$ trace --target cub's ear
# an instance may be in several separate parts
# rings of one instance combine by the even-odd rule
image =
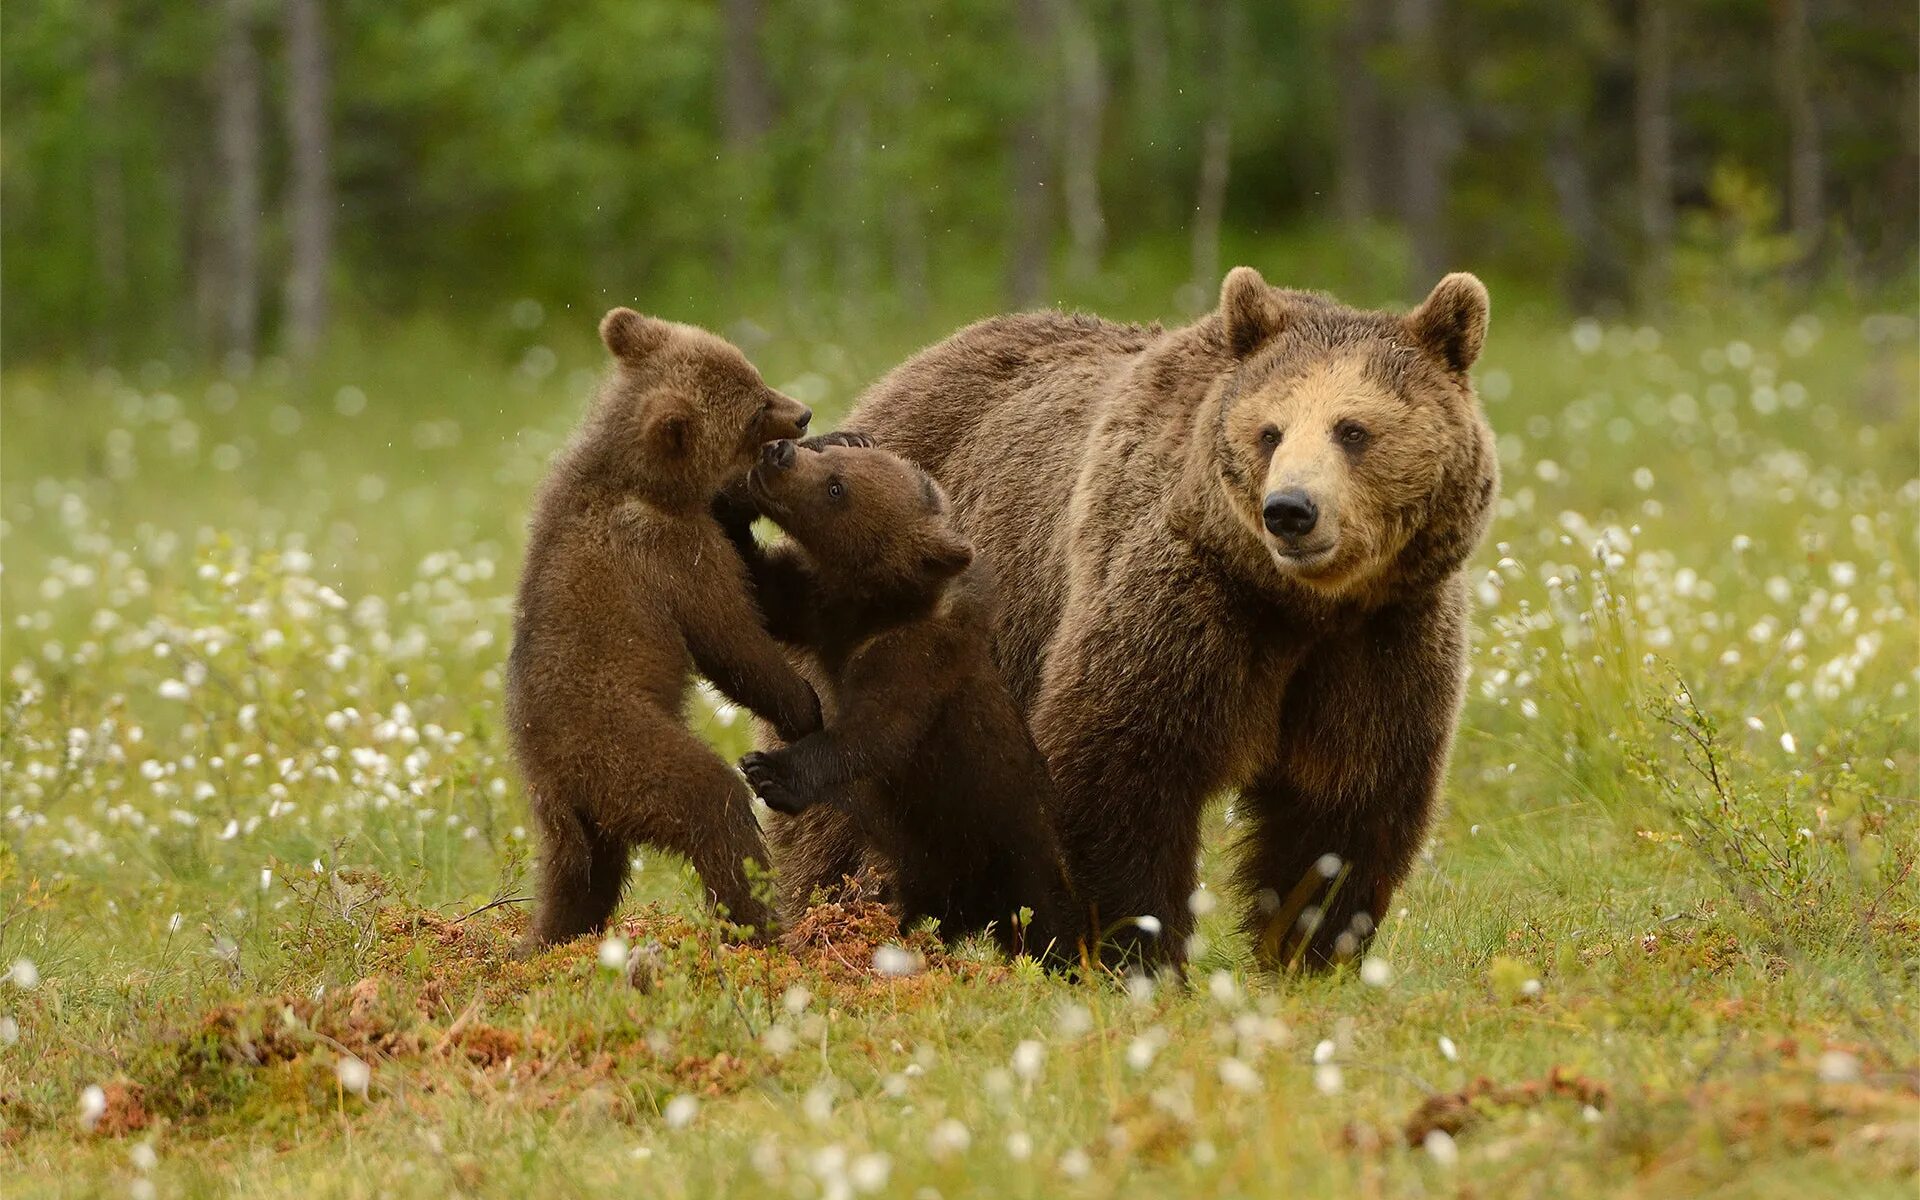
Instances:
[[[627,307],[616,307],[606,314],[598,327],[601,340],[613,355],[627,363],[637,363],[645,360],[665,345],[671,331],[667,322],[644,316]]]
[[[642,439],[657,453],[668,458],[677,458],[685,455],[691,446],[694,430],[695,414],[683,399],[672,395],[654,397],[642,419]]]
[[[1246,358],[1284,326],[1284,312],[1272,289],[1256,269],[1238,265],[1226,274],[1221,290],[1219,308],[1229,352],[1236,358]]]
[[[973,560],[974,552],[969,542],[958,534],[950,531],[942,531],[933,537],[925,548],[923,560],[928,570],[942,578],[952,577],[965,570]]]
[[[1477,277],[1469,273],[1459,272],[1445,276],[1420,306],[1403,319],[1403,327],[1413,343],[1438,357],[1455,371],[1466,371],[1477,359],[1483,347],[1489,316],[1490,301],[1486,288]]]

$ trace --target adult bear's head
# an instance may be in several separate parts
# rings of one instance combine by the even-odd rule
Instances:
[[[1446,275],[1421,305],[1405,316],[1351,309],[1321,295],[1273,288],[1252,268],[1237,267],[1224,278],[1218,311],[1195,328],[1209,338],[1219,371],[1202,411],[1195,451],[1205,456],[1226,505],[1282,575],[1325,595],[1389,591],[1436,581],[1459,567],[1483,535],[1498,480],[1492,441],[1467,374],[1484,344],[1489,304],[1485,287],[1471,274]]]

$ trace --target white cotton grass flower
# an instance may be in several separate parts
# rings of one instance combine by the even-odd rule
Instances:
[[[1028,1039],[1019,1043],[1014,1050],[1011,1060],[1012,1070],[1022,1078],[1030,1081],[1038,1078],[1044,1066],[1045,1048],[1039,1041]]]
[[[1361,980],[1367,985],[1377,988],[1386,988],[1392,984],[1394,977],[1393,967],[1383,959],[1373,956],[1368,956],[1362,961],[1359,972]]]
[[[1056,1011],[1056,1032],[1062,1039],[1071,1039],[1080,1037],[1090,1032],[1093,1027],[1093,1019],[1091,1011],[1084,1005],[1073,1001],[1065,1001],[1060,1004]]]
[[[182,702],[189,700],[191,696],[191,690],[185,681],[177,679],[169,679],[161,682],[157,689],[159,696],[164,699]]]
[[[1083,1179],[1091,1172],[1092,1166],[1091,1158],[1083,1149],[1076,1147],[1068,1150],[1060,1157],[1058,1165],[1061,1173],[1072,1179]]]
[[[341,1058],[336,1065],[336,1075],[341,1087],[345,1092],[364,1097],[368,1094],[371,1076],[371,1069],[367,1063],[357,1057],[349,1055]]]
[[[787,989],[783,996],[783,1005],[788,1013],[797,1016],[805,1012],[814,997],[804,985],[794,984]]]
[[[1132,924],[1143,932],[1151,936],[1158,937],[1163,931],[1163,922],[1156,916],[1149,914],[1144,914],[1132,918]]]
[[[1459,1062],[1459,1051],[1455,1042],[1449,1036],[1441,1035],[1438,1039],[1438,1047],[1442,1055],[1450,1062]]]
[[[929,1150],[937,1159],[965,1153],[971,1145],[971,1133],[965,1125],[956,1119],[948,1118],[938,1123],[931,1132],[929,1139]]]
[[[158,1162],[158,1155],[150,1141],[140,1141],[129,1148],[129,1157],[135,1169],[142,1172],[148,1172],[154,1169]]]
[[[663,1119],[667,1127],[672,1130],[681,1130],[690,1126],[697,1117],[700,1109],[700,1102],[696,1097],[684,1094],[674,1096],[663,1109]]]
[[[1817,1064],[1817,1076],[1824,1083],[1847,1083],[1858,1082],[1861,1077],[1861,1065],[1857,1055],[1841,1050],[1828,1050],[1821,1055]]]
[[[1159,1048],[1157,1041],[1147,1036],[1141,1036],[1133,1039],[1126,1052],[1126,1060],[1130,1068],[1137,1072],[1143,1072],[1151,1066]]]
[[[38,967],[32,960],[22,957],[14,960],[6,977],[8,982],[23,990],[31,990],[37,987],[41,977]]]
[[[1323,1039],[1317,1043],[1313,1052],[1312,1059],[1316,1065],[1326,1064],[1331,1062],[1336,1052],[1335,1043],[1329,1039]]]
[[[1142,972],[1132,972],[1126,977],[1125,988],[1131,1003],[1138,1007],[1149,1007],[1154,1000],[1157,988],[1152,977]]]
[[[1196,917],[1205,917],[1217,909],[1218,900],[1216,894],[1202,883],[1192,891],[1188,898],[1188,906],[1190,913]]]
[[[1223,970],[1215,970],[1209,977],[1209,993],[1216,1002],[1224,1006],[1236,1006],[1240,1000],[1240,991],[1237,983],[1230,972]]]
[[[1330,1096],[1338,1094],[1344,1087],[1344,1077],[1341,1067],[1332,1063],[1324,1063],[1315,1067],[1313,1074],[1314,1087],[1323,1095]]]
[[[1034,1146],[1031,1136],[1022,1130],[1014,1130],[1005,1137],[1004,1147],[1007,1154],[1012,1160],[1024,1162],[1030,1158],[1033,1152]]]
[[[1220,1060],[1217,1068],[1219,1077],[1222,1084],[1232,1090],[1247,1093],[1257,1092],[1262,1086],[1261,1077],[1253,1067],[1235,1057],[1225,1057]]]
[[[598,961],[600,966],[610,971],[621,971],[625,969],[628,960],[630,947],[626,939],[618,935],[609,935],[601,941],[598,951]]]
[[[20,1028],[16,1019],[10,1015],[6,1016],[0,1016],[0,1045],[9,1046],[17,1044],[20,1038]]]
[[[1779,743],[1783,751],[1790,755],[1797,753],[1797,741],[1794,735],[1789,731],[1780,735]]]
[[[876,973],[885,977],[905,977],[917,974],[924,968],[924,958],[920,953],[895,945],[889,944],[878,947],[873,953],[872,964]]]
[[[1452,1167],[1458,1162],[1459,1150],[1454,1138],[1444,1130],[1435,1129],[1428,1132],[1423,1140],[1423,1147],[1434,1162],[1443,1167]]]
[[[847,1170],[847,1179],[857,1191],[870,1194],[882,1191],[887,1186],[891,1170],[891,1158],[884,1153],[870,1152],[858,1156],[853,1159]]]
[[[79,1108],[79,1121],[83,1129],[90,1132],[97,1126],[107,1110],[107,1099],[104,1089],[98,1085],[89,1085],[80,1093]]]
[[[824,1124],[831,1120],[835,1106],[835,1092],[830,1083],[820,1083],[809,1089],[803,1100],[802,1109],[808,1120],[817,1125]]]

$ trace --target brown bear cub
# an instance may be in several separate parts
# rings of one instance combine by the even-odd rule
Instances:
[[[1047,768],[992,658],[993,591],[990,573],[950,521],[945,495],[925,472],[881,450],[845,444],[813,449],[785,441],[766,446],[747,480],[753,500],[792,540],[762,553],[754,571],[773,633],[807,650],[829,714],[823,729],[782,748],[749,754],[740,764],[752,786],[776,813],[773,838],[784,875],[788,850],[804,858],[808,843],[849,821],[864,845],[860,860],[836,864],[847,875],[869,861],[888,880],[902,924],[933,916],[948,939],[990,929],[1003,949],[1063,963],[1077,961],[1090,928],[1071,893],[1048,815],[1051,791]],[[790,919],[808,896],[790,890],[783,899]],[[818,879],[811,862],[794,874]]]
[[[644,843],[684,854],[733,921],[768,929],[772,915],[751,891],[746,861],[768,859],[748,793],[733,768],[684,726],[690,673],[697,669],[730,698],[765,718],[786,737],[801,738],[820,727],[819,700],[766,631],[754,604],[744,563],[711,509],[715,493],[750,467],[765,442],[803,434],[811,414],[803,404],[770,388],[737,348],[709,332],[615,308],[601,322],[600,334],[615,364],[576,437],[556,462],[537,499],[518,599],[505,696],[512,743],[527,785],[542,853],[529,949],[600,929],[619,902],[633,846]]]

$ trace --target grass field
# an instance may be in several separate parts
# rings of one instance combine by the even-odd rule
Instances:
[[[1478,374],[1506,474],[1499,521],[1474,570],[1480,604],[1467,710],[1432,847],[1365,963],[1324,977],[1275,979],[1250,973],[1228,895],[1195,892],[1202,931],[1186,981],[1064,983],[971,944],[950,953],[857,907],[816,913],[803,944],[766,950],[722,945],[677,860],[642,854],[617,940],[507,961],[526,906],[488,902],[524,895],[531,848],[499,717],[511,597],[530,492],[592,385],[590,321],[519,306],[499,324],[506,352],[472,352],[426,329],[391,330],[390,349],[298,378],[273,361],[228,378],[183,378],[159,363],[124,374],[8,373],[0,459],[1,771],[0,1154],[6,1195],[866,1195],[1879,1195],[1912,1197],[1920,1155],[1920,768],[1914,731],[1920,457],[1912,318],[1839,312],[1675,330],[1523,321],[1497,324]],[[859,329],[757,334],[749,343],[768,376],[830,416],[919,337]],[[702,699],[692,717],[730,755],[746,747],[746,721]],[[1220,881],[1232,815],[1214,811],[1205,878]],[[874,953],[892,944],[924,952],[913,974],[876,973]],[[647,942],[660,943],[649,988],[616,967]]]

